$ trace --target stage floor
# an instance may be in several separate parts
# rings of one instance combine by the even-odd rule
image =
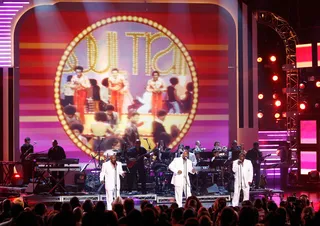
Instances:
[[[13,199],[19,197],[23,198],[29,205],[33,205],[40,202],[46,203],[48,205],[58,202],[68,202],[72,197],[77,196],[81,202],[89,199],[95,202],[96,201],[106,201],[105,194],[83,193],[83,192],[62,194],[58,194],[52,195],[48,193],[40,194],[27,194],[26,187],[12,187],[0,186],[0,195],[1,199],[7,198],[11,198]],[[121,195],[122,198],[133,198],[137,206],[141,200],[147,200],[154,204],[164,204],[169,205],[174,202],[174,197],[172,193],[170,194],[160,195],[152,193],[147,194],[131,193],[122,192]],[[258,189],[250,191],[251,200],[260,197],[260,198],[265,196],[276,201],[279,204],[281,200],[285,197],[285,192],[281,190],[271,189]],[[217,198],[225,198],[230,205],[232,198],[233,193],[228,192],[226,193],[219,193],[204,195],[197,195],[198,199],[206,206],[211,206]],[[289,197],[291,194],[287,193]]]

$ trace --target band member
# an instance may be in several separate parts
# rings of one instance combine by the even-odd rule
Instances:
[[[58,144],[57,140],[53,140],[52,143],[52,147],[49,149],[48,154],[48,159],[56,161],[66,159],[66,155],[64,149],[60,146]],[[53,171],[52,174],[55,180],[52,181],[53,185],[55,185],[58,180],[64,177],[64,172],[58,171],[60,172]],[[61,165],[55,165],[58,167]],[[62,184],[64,184],[63,181]]]
[[[284,146],[280,147],[279,147],[276,153],[280,158],[280,166],[281,184],[281,189],[286,189],[287,187],[287,186],[288,168],[290,156],[292,155],[288,154],[287,148]]]
[[[146,195],[146,171],[144,165],[144,157],[141,157],[147,153],[147,151],[143,146],[142,148],[140,140],[136,140],[135,145],[136,146],[128,150],[127,156],[130,162],[134,163],[134,164],[130,169],[130,174],[128,177],[128,189],[131,193],[133,185],[133,182],[136,181],[137,172],[138,172],[141,185],[141,192]]]
[[[190,146],[185,146],[185,149],[183,150],[187,150],[189,155],[188,154],[188,159],[191,160],[193,168],[194,167],[197,165],[197,159],[195,154],[193,150],[192,152]]]
[[[188,159],[188,151],[184,151],[181,157],[176,158],[170,163],[169,168],[173,173],[173,176],[171,182],[175,187],[175,198],[177,203],[179,207],[182,207],[182,199],[183,193],[184,193],[187,199],[190,195],[191,197],[190,181],[188,173],[194,174],[195,173],[195,169],[193,168],[191,160]]]
[[[117,161],[116,160],[116,156],[114,155],[110,157],[110,161],[103,163],[102,168],[100,174],[100,182],[105,184],[106,196],[107,206],[107,210],[112,210],[112,202],[118,197],[120,197],[120,186],[121,188],[120,181],[120,176],[124,177],[124,172],[122,168],[122,163]]]
[[[167,90],[168,100],[170,106],[169,107],[169,113],[180,113],[180,104],[179,106],[180,99],[177,94],[176,85],[178,85],[179,81],[178,78],[174,77],[173,76],[170,80],[171,86],[168,86]]]
[[[233,161],[237,160],[239,155],[241,151],[241,147],[239,146],[238,145],[236,140],[235,140],[232,142],[231,149],[229,149],[228,154],[228,158],[232,160]]]
[[[259,187],[260,175],[260,168],[262,157],[262,153],[259,149],[259,144],[258,142],[254,142],[253,144],[253,148],[248,151],[246,155],[246,159],[250,160],[253,166],[253,172],[255,176],[254,181],[255,187],[257,188]]]
[[[152,74],[152,79],[151,79],[148,81],[146,90],[152,93],[152,110],[151,110],[153,115],[156,115],[158,111],[162,109],[163,108],[163,104],[162,93],[166,91],[166,87],[163,79],[159,78],[160,77],[160,73],[157,71],[153,71]]]
[[[119,74],[119,70],[116,68],[115,68],[111,70],[111,74],[108,80],[108,82],[111,98],[110,102],[114,107],[116,112],[118,112],[121,116],[122,112],[124,98],[124,95],[128,88],[128,84],[127,81],[123,75]]]
[[[234,195],[232,201],[232,205],[234,206],[238,206],[239,202],[240,195],[241,189],[243,192],[243,200],[249,200],[249,192],[253,177],[253,168],[250,160],[246,160],[245,157],[245,153],[241,152],[238,157],[238,159],[233,161],[233,164],[232,169],[234,173],[234,179],[235,177],[234,186]]]
[[[217,142],[214,142],[214,146],[212,150],[213,153],[216,149],[216,151],[220,151],[222,149],[219,141],[215,141]]]
[[[112,105],[107,105],[106,110],[107,118],[106,122],[115,130],[117,127],[119,123],[119,115],[116,111],[115,113],[115,107]]]
[[[152,133],[154,140],[155,143],[158,143],[161,139],[165,144],[169,144],[171,140],[171,136],[167,133],[163,124],[165,119],[167,115],[167,112],[164,110],[159,110],[157,113],[157,117],[153,123],[152,124]]]
[[[24,184],[28,184],[30,180],[32,177],[32,161],[29,161],[25,159],[29,154],[34,152],[34,148],[33,145],[30,144],[31,139],[28,137],[26,137],[24,141],[26,142],[21,146],[21,153],[20,158],[22,165],[23,168]]]
[[[193,150],[196,154],[196,152],[201,152],[202,150],[200,141],[198,140],[197,142],[196,140],[195,147]]]
[[[76,75],[72,77],[72,79],[71,81],[73,85],[74,91],[75,89],[74,98],[74,102],[76,106],[78,112],[79,112],[82,123],[85,123],[85,118],[84,113],[86,101],[87,93],[87,89],[90,88],[90,82],[87,76],[83,75],[83,67],[79,66],[75,67]]]
[[[126,143],[127,143],[128,147],[133,147],[135,144],[136,140],[139,140],[138,123],[140,114],[136,112],[134,112],[128,114],[129,122],[125,130],[125,133],[123,138]]]

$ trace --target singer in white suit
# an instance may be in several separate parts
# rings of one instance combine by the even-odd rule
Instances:
[[[116,157],[117,156],[113,155],[110,157],[110,161],[103,163],[100,175],[100,182],[105,184],[106,196],[107,206],[107,210],[112,210],[112,203],[115,198],[120,196],[120,176],[124,176],[124,172],[122,168],[122,163],[117,161],[116,162]]]
[[[188,172],[189,173],[195,174],[195,169],[193,168],[191,160],[188,159],[188,151],[184,151],[181,157],[176,158],[170,163],[169,168],[173,173],[172,181],[171,182],[175,187],[175,198],[177,203],[179,207],[182,207],[182,199],[183,193],[185,194],[186,198],[190,196],[191,196],[190,183]]]
[[[252,182],[253,178],[253,167],[251,161],[245,159],[245,155],[242,151],[239,155],[239,159],[234,161],[233,162],[233,170],[235,179],[234,186],[234,194],[232,202],[233,207],[234,206],[238,206],[239,204],[240,191],[243,190],[243,200],[249,200],[249,196],[250,186]]]

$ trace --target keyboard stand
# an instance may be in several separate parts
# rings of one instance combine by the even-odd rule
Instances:
[[[57,181],[56,177],[55,179],[50,173],[51,177],[56,181],[54,182],[57,182],[49,191],[50,194],[53,194],[54,192],[58,187],[62,189],[64,191],[62,192],[67,192],[67,191],[63,185],[62,186],[62,181],[63,183],[65,176],[71,171],[66,171],[64,174],[64,175],[61,179]]]

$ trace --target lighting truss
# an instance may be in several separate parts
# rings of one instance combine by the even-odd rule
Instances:
[[[279,16],[271,12],[265,11],[256,11],[255,14],[258,23],[263,24],[273,29],[280,37],[283,41],[285,46],[286,56],[286,63],[283,67],[286,72],[286,93],[287,107],[286,120],[287,132],[289,148],[292,152],[292,159],[296,159],[297,137],[298,110],[299,96],[299,71],[296,67],[296,46],[299,42],[297,35],[293,29],[286,20]]]

